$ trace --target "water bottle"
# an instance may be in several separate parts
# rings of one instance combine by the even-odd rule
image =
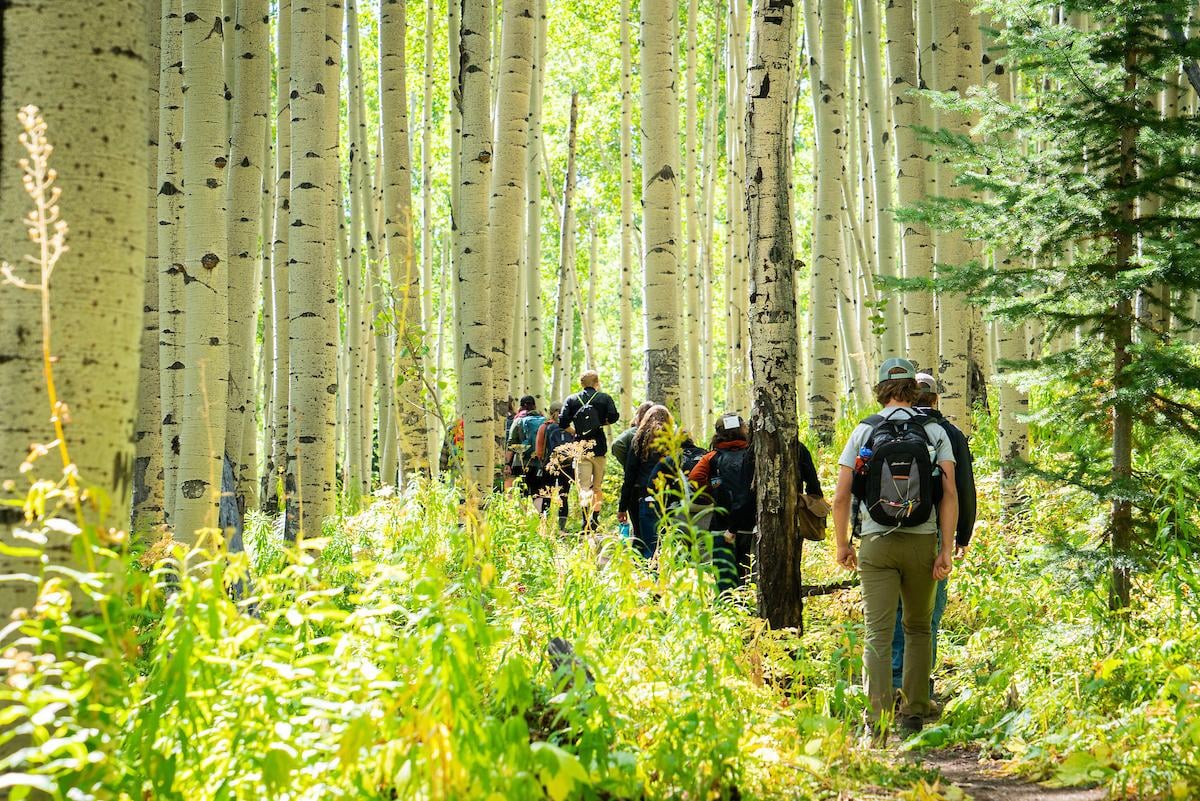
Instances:
[[[623,522],[618,524],[618,530],[620,537],[624,540],[629,540],[631,537],[631,524],[627,522]]]
[[[861,473],[865,472],[867,463],[873,454],[873,450],[866,446],[862,446],[859,451],[855,461],[855,472]]]

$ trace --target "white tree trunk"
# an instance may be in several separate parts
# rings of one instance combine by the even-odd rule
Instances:
[[[685,262],[683,266],[684,308],[685,313],[681,330],[684,346],[681,353],[684,359],[684,386],[681,401],[682,420],[689,431],[703,431],[700,411],[702,374],[700,359],[701,298],[700,257],[699,237],[701,232],[699,204],[697,194],[697,162],[699,142],[702,135],[698,120],[697,26],[699,9],[698,0],[688,0],[688,13],[686,33],[686,67],[685,80],[686,92],[684,137],[687,146],[681,196],[685,215]]]
[[[667,0],[643,0],[641,4],[641,91],[643,230],[644,234],[643,263],[647,399],[680,409],[680,336],[679,269],[680,202],[678,136],[678,100],[675,86],[676,6]]]
[[[845,179],[845,105],[844,38],[845,8],[835,0],[820,0],[820,29],[813,22],[812,0],[806,0],[806,41],[810,55],[810,80],[821,89],[813,92],[816,138],[814,157],[816,177],[816,206],[813,227],[813,256],[810,310],[813,369],[809,385],[809,420],[811,428],[824,438],[832,437],[838,414],[840,358],[838,305],[839,283],[846,267],[842,227],[844,199],[841,188]]]
[[[575,222],[574,199],[576,176],[576,144],[578,113],[578,95],[572,92],[568,119],[567,148],[567,164],[565,172],[560,224],[559,281],[556,306],[552,379],[553,398],[562,401],[571,385],[572,353],[574,336],[575,284],[573,277],[575,254]]]
[[[229,367],[227,452],[234,463],[235,501],[240,514],[257,506],[257,466],[254,462],[254,438],[245,436],[247,430],[253,431],[257,405],[254,359],[257,339],[261,257],[260,248],[263,182],[267,167],[263,162],[269,130],[268,117],[270,113],[269,0],[242,0],[238,5],[231,44],[234,58],[232,126],[230,130],[229,178],[226,197],[229,264]]]
[[[546,400],[543,316],[543,305],[541,283],[541,177],[540,163],[542,148],[542,112],[547,43],[546,13],[545,0],[535,0],[534,59],[531,69],[530,115],[528,144],[525,155],[526,161],[525,279],[526,339],[528,351],[526,357],[529,391],[540,405]]]
[[[441,344],[441,325],[433,311],[433,202],[432,179],[434,157],[432,152],[433,130],[434,21],[435,17],[433,0],[425,0],[424,63],[422,106],[422,229],[421,233],[422,283],[422,302],[423,326],[428,337],[436,332],[439,348]],[[427,457],[431,474],[436,475],[443,436],[440,412],[441,391],[439,384],[442,377],[440,357],[433,366],[433,372],[429,374],[432,396],[427,403],[426,425],[427,435]],[[447,301],[445,295],[438,295],[443,309]]]
[[[726,381],[726,408],[743,410],[749,406],[748,338],[746,334],[748,295],[746,257],[748,243],[745,228],[744,192],[745,140],[745,94],[743,90],[745,51],[745,23],[744,4],[739,0],[729,4],[726,85],[726,147],[728,159],[726,197],[726,273],[727,293],[726,335],[728,354]]]
[[[332,247],[337,229],[331,214],[336,202],[337,128],[336,107],[331,108],[338,93],[334,68],[340,64],[341,14],[336,15],[337,32],[331,30],[332,8],[323,3],[311,6],[292,3],[291,124],[291,224],[294,234],[289,240],[288,298],[289,314],[289,406],[287,500],[290,536],[319,536],[322,522],[335,512],[336,417],[338,316],[336,302],[336,265]]]
[[[183,7],[183,105],[184,265],[182,347],[183,404],[180,426],[180,456],[176,502],[176,539],[190,543],[199,529],[216,527],[226,438],[229,363],[228,344],[228,295],[229,265],[225,219],[225,188],[227,159],[226,100],[223,67],[221,8],[217,0],[185,0]]]
[[[490,273],[487,252],[487,195],[491,158],[489,65],[491,0],[452,0],[460,7],[458,78],[455,100],[461,115],[461,133],[459,144],[459,177],[456,219],[455,262],[456,280],[460,285],[460,302],[456,319],[461,331],[462,374],[460,380],[460,402],[464,416],[466,478],[474,488],[485,491],[491,487],[496,465],[494,450],[492,392],[494,387],[489,356],[495,334],[490,318]]]
[[[497,129],[490,182],[487,249],[490,274],[490,310],[493,332],[490,350],[493,384],[492,400],[494,427],[498,450],[503,451],[506,437],[505,423],[512,411],[514,388],[510,383],[510,360],[513,355],[511,338],[520,283],[521,254],[524,244],[526,159],[529,135],[529,118],[535,21],[533,0],[507,0],[503,6],[503,29],[499,68],[498,101],[496,105]]]
[[[53,368],[58,400],[70,410],[64,434],[83,486],[94,487],[111,501],[108,518],[95,523],[124,525],[129,519],[134,451],[132,442],[139,367],[138,346],[146,252],[147,157],[145,117],[148,83],[145,5],[127,0],[14,0],[0,8],[0,26],[4,31],[0,67],[0,258],[12,265],[18,278],[41,286],[41,273],[24,259],[39,252],[30,241],[24,218],[33,208],[16,164],[28,155],[19,144],[18,108],[34,99],[42,105],[53,151],[50,167],[58,171],[61,216],[70,227],[67,251],[55,269],[48,304]],[[4,410],[0,423],[0,478],[13,480],[16,489],[0,488],[0,498],[7,502],[24,500],[32,477],[62,481],[64,465],[58,449],[37,460],[25,476],[17,474],[33,443],[51,444],[56,437],[44,374],[42,294],[0,281],[0,394]],[[30,582],[0,582],[0,613],[7,622],[14,607],[30,607],[38,588]],[[20,507],[0,506],[0,543],[30,547],[28,540],[12,541],[12,528],[24,520]],[[49,564],[73,564],[72,541],[53,532],[44,554]],[[0,555],[0,574],[42,572],[37,561]]]
[[[633,130],[632,115],[632,73],[630,0],[621,0],[620,14],[621,70],[621,99],[620,148],[621,163],[620,224],[620,267],[619,302],[620,316],[617,348],[619,361],[619,412],[623,420],[630,420],[634,406],[633,397],[632,329],[633,275],[634,248],[633,241],[633,176],[632,145]]]
[[[157,216],[159,115],[161,60],[160,44],[163,10],[161,0],[149,2],[145,15],[149,72],[147,82],[147,156],[146,251],[140,348],[141,356],[137,397],[137,419],[134,437],[135,447],[132,524],[134,531],[148,531],[164,524],[162,412],[159,384],[160,367],[159,350],[159,271]]]

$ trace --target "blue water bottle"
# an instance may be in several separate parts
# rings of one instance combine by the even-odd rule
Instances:
[[[629,540],[631,537],[631,525],[627,522],[623,522],[618,524],[618,532],[623,540]]]

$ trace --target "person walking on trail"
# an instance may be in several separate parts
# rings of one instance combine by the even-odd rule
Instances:
[[[901,728],[908,733],[918,731],[933,710],[929,693],[931,623],[936,582],[949,576],[954,559],[954,532],[958,517],[954,448],[943,427],[912,407],[919,397],[915,365],[906,359],[890,358],[882,364],[874,394],[883,410],[860,423],[849,437],[839,459],[839,477],[833,506],[837,564],[860,572],[867,632],[864,660],[865,684],[870,703],[868,716],[879,738],[887,735],[881,727],[894,703],[891,675],[891,650],[897,605],[903,599],[903,625],[906,641],[899,709]],[[850,504],[858,504],[862,518],[862,540],[857,554],[850,538]],[[935,483],[941,483],[941,497],[935,502]]]
[[[556,491],[560,501],[558,516],[559,531],[565,531],[569,505],[570,485],[574,478],[573,461],[569,452],[574,436],[560,426],[561,402],[552,402],[548,409],[547,417],[536,432],[532,467],[526,471],[534,476],[531,488],[535,507],[540,514],[544,515],[549,507],[551,497]]]
[[[608,448],[604,427],[618,422],[620,416],[612,397],[601,391],[599,374],[593,370],[587,370],[580,377],[581,391],[565,399],[559,425],[573,431],[577,440],[581,443],[575,463],[575,477],[579,494],[584,534],[591,533],[597,523],[602,504],[602,485]]]
[[[950,438],[955,460],[955,480],[958,503],[958,516],[955,531],[955,559],[961,559],[970,543],[977,516],[977,494],[974,476],[973,459],[967,436],[938,411],[938,385],[936,379],[928,373],[917,373],[916,380],[921,392],[915,404],[916,410],[936,421]],[[941,579],[937,584],[931,622],[931,669],[936,667],[938,648],[938,633],[948,598],[948,579]],[[896,690],[901,688],[905,641],[902,619],[902,606],[897,613],[893,637],[892,656],[893,686]],[[933,695],[933,681],[931,677],[929,694]]]
[[[656,404],[650,401],[645,401],[636,408],[630,422],[630,427],[616,437],[611,444],[610,453],[614,461],[623,469],[629,449],[638,426],[646,412]]]
[[[537,433],[547,418],[537,411],[535,397],[526,395],[520,401],[520,407],[509,429],[507,437],[508,452],[510,456],[509,470],[515,481],[520,482],[525,493],[531,494],[531,483],[530,468],[534,463]]]
[[[673,429],[674,424],[671,414],[665,406],[655,405],[645,413],[634,437],[625,464],[625,472],[618,509],[618,522],[631,524],[634,546],[644,558],[651,559],[659,548],[659,524],[665,512],[655,491],[663,488],[663,481],[670,483],[677,472],[664,440]]]

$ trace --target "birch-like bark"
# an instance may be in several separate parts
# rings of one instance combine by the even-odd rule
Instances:
[[[744,33],[745,25],[744,3],[739,0],[729,4],[727,46],[725,138],[728,163],[726,193],[726,272],[727,294],[726,336],[728,353],[726,380],[726,407],[745,410],[749,405],[748,338],[745,333],[748,319],[747,308],[746,254],[748,245],[745,229],[744,195],[745,137],[745,95],[743,88],[745,49]]]
[[[980,53],[982,46],[978,22],[971,14],[971,6],[964,0],[935,0],[932,9],[932,33],[935,44],[932,90],[957,93],[964,98],[969,87],[980,83]],[[962,294],[942,292],[938,296],[938,345],[935,372],[941,386],[939,409],[953,422],[968,433],[972,426],[968,404],[970,365],[971,310]],[[978,248],[970,244],[959,230],[936,231],[936,258],[938,263],[950,266],[963,266],[978,256]],[[954,167],[945,156],[937,154],[935,160],[939,195],[949,198],[962,197],[966,191],[957,185]],[[939,112],[937,126],[959,134],[969,134],[972,124],[971,116],[955,112]]]
[[[503,6],[503,31],[500,57],[496,133],[490,181],[487,248],[490,273],[490,310],[493,332],[490,353],[493,380],[492,407],[497,451],[504,452],[506,438],[505,423],[512,412],[514,389],[510,383],[510,364],[515,306],[519,295],[521,255],[524,244],[526,159],[529,134],[529,118],[535,19],[533,0],[506,0]]]
[[[333,250],[337,229],[332,212],[336,206],[337,118],[330,108],[338,93],[334,67],[340,64],[340,35],[343,19],[324,3],[309,6],[292,3],[291,124],[291,227],[294,235],[289,239],[288,297],[289,315],[289,417],[286,484],[289,536],[319,536],[322,522],[335,511],[336,420],[338,316],[336,302],[336,268]]]
[[[798,496],[797,470],[799,442],[796,395],[798,354],[793,246],[788,191],[790,165],[788,111],[792,83],[788,79],[793,51],[793,7],[789,0],[755,0],[752,13],[751,46],[747,76],[747,204],[749,235],[751,357],[753,391],[752,434],[757,477],[758,527],[755,556],[758,575],[758,611],[775,628],[802,627],[802,599],[800,589],[801,538],[794,531]]]
[[[422,312],[423,326],[428,336],[436,334],[439,348],[441,343],[441,327],[433,312],[434,281],[433,272],[433,200],[432,181],[433,159],[432,147],[433,137],[434,39],[434,0],[426,0],[425,7],[423,93],[422,98],[422,211],[421,250]],[[442,376],[440,360],[435,360],[429,383],[433,393],[426,404],[427,458],[431,474],[436,475],[442,441],[442,428],[439,409],[441,400],[440,381]],[[440,302],[444,308],[446,297],[440,294]]]
[[[920,83],[913,0],[887,0],[886,11],[888,69],[891,75],[890,93],[895,150],[897,196],[900,207],[912,206],[925,196],[926,166],[923,146],[915,129],[921,122],[920,105],[924,102],[915,95]],[[902,304],[904,311],[899,327],[906,335],[905,353],[922,368],[933,369],[935,339],[932,335],[933,295],[927,292],[906,293],[903,298],[889,298],[889,306]],[[906,278],[928,278],[932,273],[932,245],[927,227],[921,223],[907,222],[900,229],[900,239],[903,261],[903,273]]]
[[[363,285],[363,250],[365,242],[366,212],[372,189],[369,177],[372,163],[368,151],[368,141],[358,24],[357,0],[346,0],[346,43],[345,54],[348,76],[348,101],[349,233],[342,262],[342,280],[345,309],[344,344],[342,350],[347,379],[344,389],[345,422],[343,492],[352,503],[370,491],[370,462],[364,450],[363,428],[370,428],[371,402],[365,393],[366,375],[370,368],[365,353],[369,340],[366,296]]]
[[[633,291],[633,183],[632,139],[633,135],[632,110],[632,72],[630,0],[621,0],[620,9],[621,77],[621,116],[619,141],[621,161],[620,228],[619,326],[618,337],[619,379],[619,412],[622,420],[630,420],[633,411],[632,314]]]
[[[291,230],[291,95],[292,7],[291,0],[280,0],[277,31],[275,192],[271,263],[273,343],[271,404],[268,410],[271,436],[263,477],[262,500],[264,510],[272,515],[280,511],[286,480],[289,419],[289,379],[290,373],[288,279],[290,259],[288,244]]]
[[[534,52],[535,56],[531,68],[530,114],[528,144],[526,151],[525,292],[527,362],[528,392],[534,396],[540,408],[546,400],[543,307],[541,280],[541,178],[540,161],[542,150],[542,112],[547,43],[547,36],[545,0],[534,0]]]
[[[686,144],[685,166],[681,193],[685,219],[685,262],[683,266],[684,306],[685,313],[681,330],[684,346],[681,354],[684,358],[684,389],[681,404],[684,427],[691,431],[703,431],[700,406],[702,375],[700,361],[701,293],[699,236],[701,231],[697,193],[697,161],[699,142],[702,135],[698,121],[697,27],[699,10],[698,0],[688,0],[688,13],[686,33],[686,63],[685,84],[686,90],[684,135]]]
[[[597,284],[600,271],[599,258],[599,239],[596,220],[593,218],[589,227],[589,254],[587,291],[580,304],[582,321],[583,343],[585,358],[585,369],[596,368],[595,347],[595,338],[596,322],[595,317]]]
[[[183,133],[184,238],[182,356],[183,397],[180,426],[180,458],[176,489],[176,540],[191,542],[199,529],[217,526],[226,441],[229,364],[228,341],[228,299],[229,265],[225,219],[225,188],[227,160],[226,97],[223,64],[221,9],[217,0],[185,0],[183,7]]]
[[[258,479],[253,436],[246,440],[246,429],[252,430],[257,407],[254,361],[257,340],[260,279],[260,246],[263,184],[267,167],[263,162],[269,130],[268,117],[270,113],[269,0],[244,0],[238,3],[231,44],[234,54],[232,125],[230,129],[230,171],[225,200],[229,261],[229,375],[226,450],[234,466],[234,500],[240,517],[248,509],[257,507]]]
[[[571,384],[573,334],[574,330],[574,285],[573,276],[575,253],[575,222],[574,199],[576,180],[576,151],[578,112],[578,93],[572,93],[568,118],[567,151],[567,163],[564,180],[560,223],[559,280],[556,307],[554,337],[555,348],[551,382],[555,399],[563,400]]]
[[[809,385],[809,422],[813,431],[826,440],[832,437],[838,414],[840,358],[838,302],[840,277],[846,268],[842,227],[844,199],[841,188],[845,179],[845,104],[844,39],[845,8],[835,0],[820,0],[819,29],[815,21],[814,0],[806,0],[805,36],[810,59],[810,81],[821,90],[813,93],[816,140],[814,155],[816,178],[816,203],[812,247],[813,259],[810,295],[810,316],[813,369]]]
[[[642,70],[641,85],[643,230],[644,236],[643,260],[646,372],[646,398],[680,410],[680,339],[679,266],[680,206],[678,127],[678,100],[675,87],[676,5],[668,0],[642,0],[640,50]]]
[[[18,160],[29,155],[19,143],[21,106],[35,100],[41,104],[51,146],[50,167],[58,171],[61,217],[69,226],[68,247],[55,269],[48,303],[50,345],[57,399],[70,411],[63,425],[70,457],[82,481],[112,502],[103,525],[129,521],[143,284],[146,261],[147,188],[146,109],[148,85],[145,3],[126,0],[27,0],[0,8],[3,49],[0,62],[0,258],[11,264],[16,279],[41,287],[41,271],[24,257],[40,255],[24,219],[34,206],[24,190]],[[50,404],[44,370],[42,294],[0,280],[0,465],[0,500],[0,543],[30,548],[30,540],[13,538],[13,529],[23,523],[23,509],[6,503],[25,500],[30,478],[62,482],[64,466],[59,447],[35,461],[29,473],[17,473],[34,443],[49,444],[56,440]],[[8,627],[14,608],[31,608],[38,584],[19,580],[20,574],[42,575],[45,565],[76,566],[72,538],[51,531],[41,561],[0,554],[0,574],[19,574],[0,584],[0,614]]]
[[[723,18],[718,7],[714,6],[713,20],[716,45],[710,59],[704,129],[700,212],[701,242],[700,354],[700,426],[696,432],[704,431],[715,417],[714,396],[716,359],[713,342],[714,329],[713,296],[715,281],[715,223],[714,219],[715,197],[715,177],[720,158],[717,148],[717,112],[719,104],[719,68],[722,58],[721,37]]]
[[[495,332],[490,320],[490,273],[487,255],[487,196],[491,157],[489,64],[491,0],[453,0],[460,8],[458,52],[458,82],[454,97],[461,117],[458,196],[456,210],[455,269],[460,291],[460,302],[456,319],[461,331],[462,374],[460,380],[460,399],[464,418],[466,479],[474,489],[485,490],[491,487],[496,465],[494,450],[492,392],[494,387],[490,354]]]
[[[163,0],[160,33],[160,54],[157,174],[156,182],[157,244],[159,267],[158,293],[159,331],[159,397],[160,401],[164,520],[169,526],[174,520],[179,451],[179,419],[182,394],[180,331],[182,323],[183,249],[181,217],[182,200],[182,0]]]
[[[137,396],[137,418],[134,436],[135,456],[133,475],[133,506],[131,523],[134,531],[148,531],[164,524],[162,409],[159,387],[160,362],[159,355],[159,261],[157,223],[157,190],[161,53],[160,39],[164,8],[161,0],[152,0],[144,13],[148,59],[146,136],[147,152],[147,184],[145,262],[140,350],[141,356]]]

